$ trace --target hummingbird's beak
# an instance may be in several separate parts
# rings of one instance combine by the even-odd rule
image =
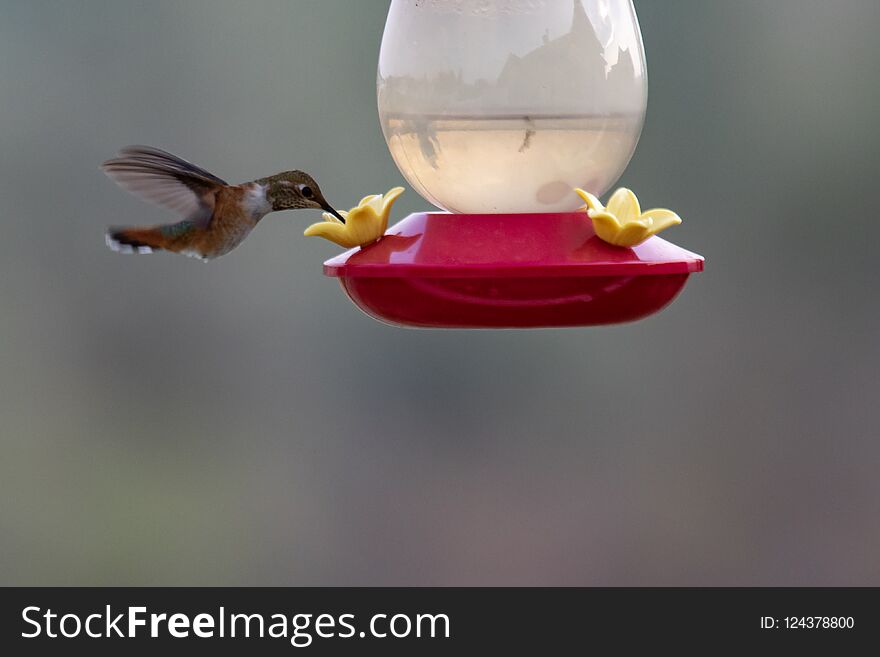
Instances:
[[[331,206],[329,204],[325,203],[322,207],[324,210],[330,213],[340,220],[344,224],[346,223],[345,218]]]

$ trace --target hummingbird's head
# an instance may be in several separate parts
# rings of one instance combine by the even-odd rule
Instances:
[[[328,203],[317,183],[309,174],[301,171],[286,171],[255,182],[266,186],[266,198],[271,205],[273,211],[309,208],[319,209],[329,212],[344,222],[344,218]]]

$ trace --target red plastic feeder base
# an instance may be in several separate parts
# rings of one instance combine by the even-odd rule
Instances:
[[[661,310],[678,295],[691,273],[703,270],[703,258],[655,236],[633,249],[610,246],[595,235],[592,224],[584,212],[554,214],[464,215],[437,213],[415,213],[394,225],[379,242],[344,253],[324,263],[324,274],[337,278],[353,302],[368,315],[392,325],[428,328],[522,328],[596,326],[638,320]]]

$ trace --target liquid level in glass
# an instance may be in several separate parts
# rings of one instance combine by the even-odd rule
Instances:
[[[617,180],[630,160],[640,133],[643,117],[639,115],[518,116],[466,118],[384,115],[383,125],[392,156],[412,186],[424,197],[439,207],[457,213],[533,213],[573,211],[584,205],[572,190],[578,186],[598,195],[605,193]]]

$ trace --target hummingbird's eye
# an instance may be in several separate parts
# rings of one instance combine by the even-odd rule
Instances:
[[[304,186],[300,188],[300,192],[303,197],[307,199],[313,198],[314,194],[313,190],[308,186]]]

